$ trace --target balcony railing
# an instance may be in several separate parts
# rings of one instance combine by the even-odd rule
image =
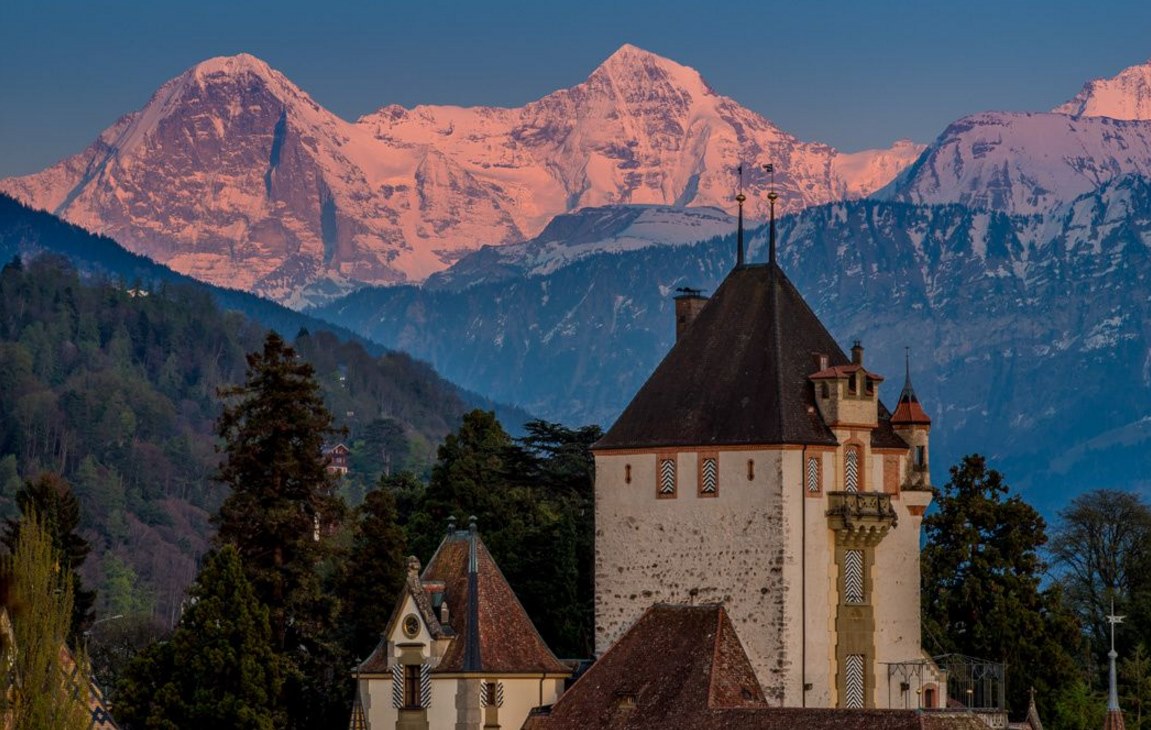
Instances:
[[[897,516],[891,502],[891,495],[878,492],[830,492],[828,496],[829,500],[829,507],[826,513],[833,529],[845,529],[851,531],[862,529],[874,530],[879,528],[883,532],[897,524]]]

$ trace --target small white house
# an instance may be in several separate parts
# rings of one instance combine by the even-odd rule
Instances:
[[[468,730],[520,729],[532,707],[554,703],[571,671],[551,653],[481,540],[473,520],[468,530],[450,530],[421,576],[419,561],[410,556],[406,584],[377,647],[356,670],[357,697],[351,724],[370,730],[429,730],[435,727]]]

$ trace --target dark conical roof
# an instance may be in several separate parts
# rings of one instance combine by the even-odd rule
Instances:
[[[741,266],[732,270],[697,317],[595,448],[602,450],[680,446],[808,444],[836,445],[837,441],[818,413],[809,376],[818,369],[815,354],[827,355],[829,367],[851,362],[776,263]],[[889,412],[879,404],[879,427],[873,433],[872,446],[906,448],[906,444],[891,429]]]

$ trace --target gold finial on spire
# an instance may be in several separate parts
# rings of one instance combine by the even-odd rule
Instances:
[[[770,217],[769,240],[769,263],[775,264],[776,260],[776,234],[775,211],[775,203],[779,196],[775,191],[774,170],[774,165],[771,163],[767,163],[762,166],[770,176],[770,190],[768,194]]]

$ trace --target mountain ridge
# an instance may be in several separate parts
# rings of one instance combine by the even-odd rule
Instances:
[[[625,203],[731,207],[737,166],[748,160],[744,183],[752,200],[761,201],[770,179],[752,160],[773,159],[786,210],[867,193],[913,159],[920,147],[902,142],[889,149],[844,154],[825,144],[799,141],[760,115],[715,92],[695,69],[625,44],[581,82],[516,108],[385,105],[351,123],[330,113],[266,62],[246,54],[208,59],[161,86],[144,108],[120,118],[83,151],[41,172],[0,181],[1,190],[205,281],[237,286],[294,306],[329,299],[362,285],[422,280],[483,245],[513,244],[538,234],[555,215],[588,206]],[[766,209],[760,201],[749,206],[748,217],[765,217]]]

